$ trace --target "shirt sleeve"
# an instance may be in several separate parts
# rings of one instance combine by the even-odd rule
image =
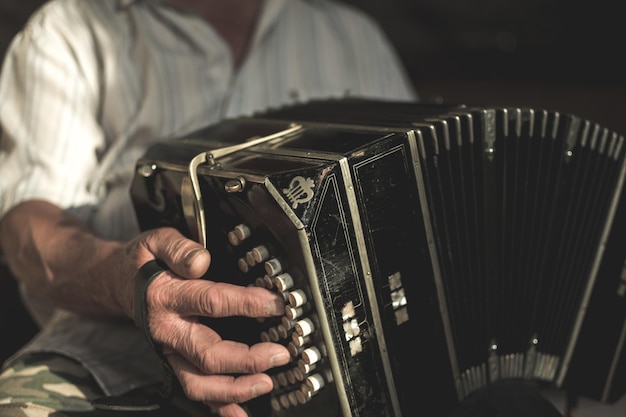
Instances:
[[[93,86],[95,82],[89,82],[87,74],[96,74],[97,63],[91,48],[85,28],[80,26],[77,19],[73,20],[71,12],[64,13],[58,8],[43,8],[37,12],[12,42],[7,51],[0,76],[0,123],[2,134],[0,141],[0,218],[15,205],[30,199],[43,199],[64,208],[94,205],[99,197],[90,190],[89,181],[98,163],[98,149],[103,148],[103,133],[97,121],[97,97]],[[81,37],[85,40],[83,45],[77,42]]]

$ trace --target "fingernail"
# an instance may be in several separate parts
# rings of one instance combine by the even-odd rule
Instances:
[[[204,251],[204,249],[194,249],[187,254],[184,260],[184,266],[187,268],[191,267],[193,261],[198,255]]]
[[[261,382],[256,384],[252,387],[252,393],[253,397],[255,397],[266,394],[266,393],[270,392],[273,387],[269,385],[265,382]]]
[[[286,351],[282,351],[278,353],[275,353],[270,359],[270,367],[280,366],[285,364],[288,363],[291,358],[289,353]]]
[[[265,305],[265,310],[267,314],[272,315],[280,315],[284,314],[285,310],[285,306],[283,301],[275,300],[270,302]]]

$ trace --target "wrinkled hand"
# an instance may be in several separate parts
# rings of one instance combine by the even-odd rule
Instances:
[[[272,391],[272,379],[263,372],[273,367],[286,364],[290,357],[286,347],[273,343],[259,343],[252,346],[233,341],[224,340],[213,330],[198,320],[202,316],[214,318],[231,316],[262,317],[278,316],[284,313],[284,302],[281,296],[267,289],[241,286],[198,279],[204,275],[212,261],[209,252],[196,242],[185,238],[176,229],[164,228],[145,232],[126,246],[126,251],[136,263],[136,271],[145,263],[156,258],[162,261],[170,268],[156,277],[148,287],[146,297],[149,330],[154,343],[161,346],[166,357],[185,393],[190,399],[203,402],[222,417],[243,417],[248,415],[239,404]],[[132,316],[132,306],[128,305],[125,309]],[[127,295],[127,303],[132,304]]]

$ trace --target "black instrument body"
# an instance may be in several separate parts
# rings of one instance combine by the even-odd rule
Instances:
[[[293,280],[293,286],[283,292],[288,303],[305,297],[302,315],[293,319],[257,320],[234,318],[211,323],[227,338],[253,343],[263,339],[289,344],[303,325],[292,327],[300,320],[310,318],[314,330],[292,346],[293,363],[272,371],[276,390],[250,405],[254,415],[291,416],[409,416],[426,409],[427,415],[443,415],[472,392],[501,379],[524,379],[549,384],[604,401],[616,401],[626,390],[626,278],[624,273],[626,221],[624,139],[620,135],[572,115],[526,108],[483,108],[358,100],[317,101],[224,122],[183,137],[154,144],[139,162],[131,192],[142,229],[173,225],[194,240],[206,230],[206,245],[214,257],[207,278],[242,285],[262,285],[278,292],[264,263],[274,257]],[[213,151],[272,134],[276,138],[214,158]],[[322,358],[311,366],[303,358],[303,349],[318,347]],[[232,239],[235,228],[243,223],[251,233],[243,240]],[[190,160],[204,154],[199,165],[190,169]],[[266,251],[256,262],[253,255],[260,246]],[[201,196],[201,206],[193,205],[194,190]]]

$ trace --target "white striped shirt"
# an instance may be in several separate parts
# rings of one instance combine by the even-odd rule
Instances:
[[[227,46],[211,27],[199,18],[160,1],[114,0],[52,0],[42,7],[10,45],[2,69],[0,81],[0,217],[18,203],[30,199],[44,199],[74,212],[105,238],[127,239],[139,232],[128,190],[136,161],[153,140],[182,135],[219,120],[311,98],[338,97],[347,93],[357,96],[407,100],[416,98],[398,59],[380,30],[368,17],[338,2],[295,0],[267,0],[246,59],[238,70],[234,69]],[[29,349],[59,351],[78,358],[93,372],[106,393],[115,394],[158,377],[151,362],[144,366],[130,363],[147,354],[145,344],[133,327],[100,321],[96,327],[92,321],[60,311]]]

